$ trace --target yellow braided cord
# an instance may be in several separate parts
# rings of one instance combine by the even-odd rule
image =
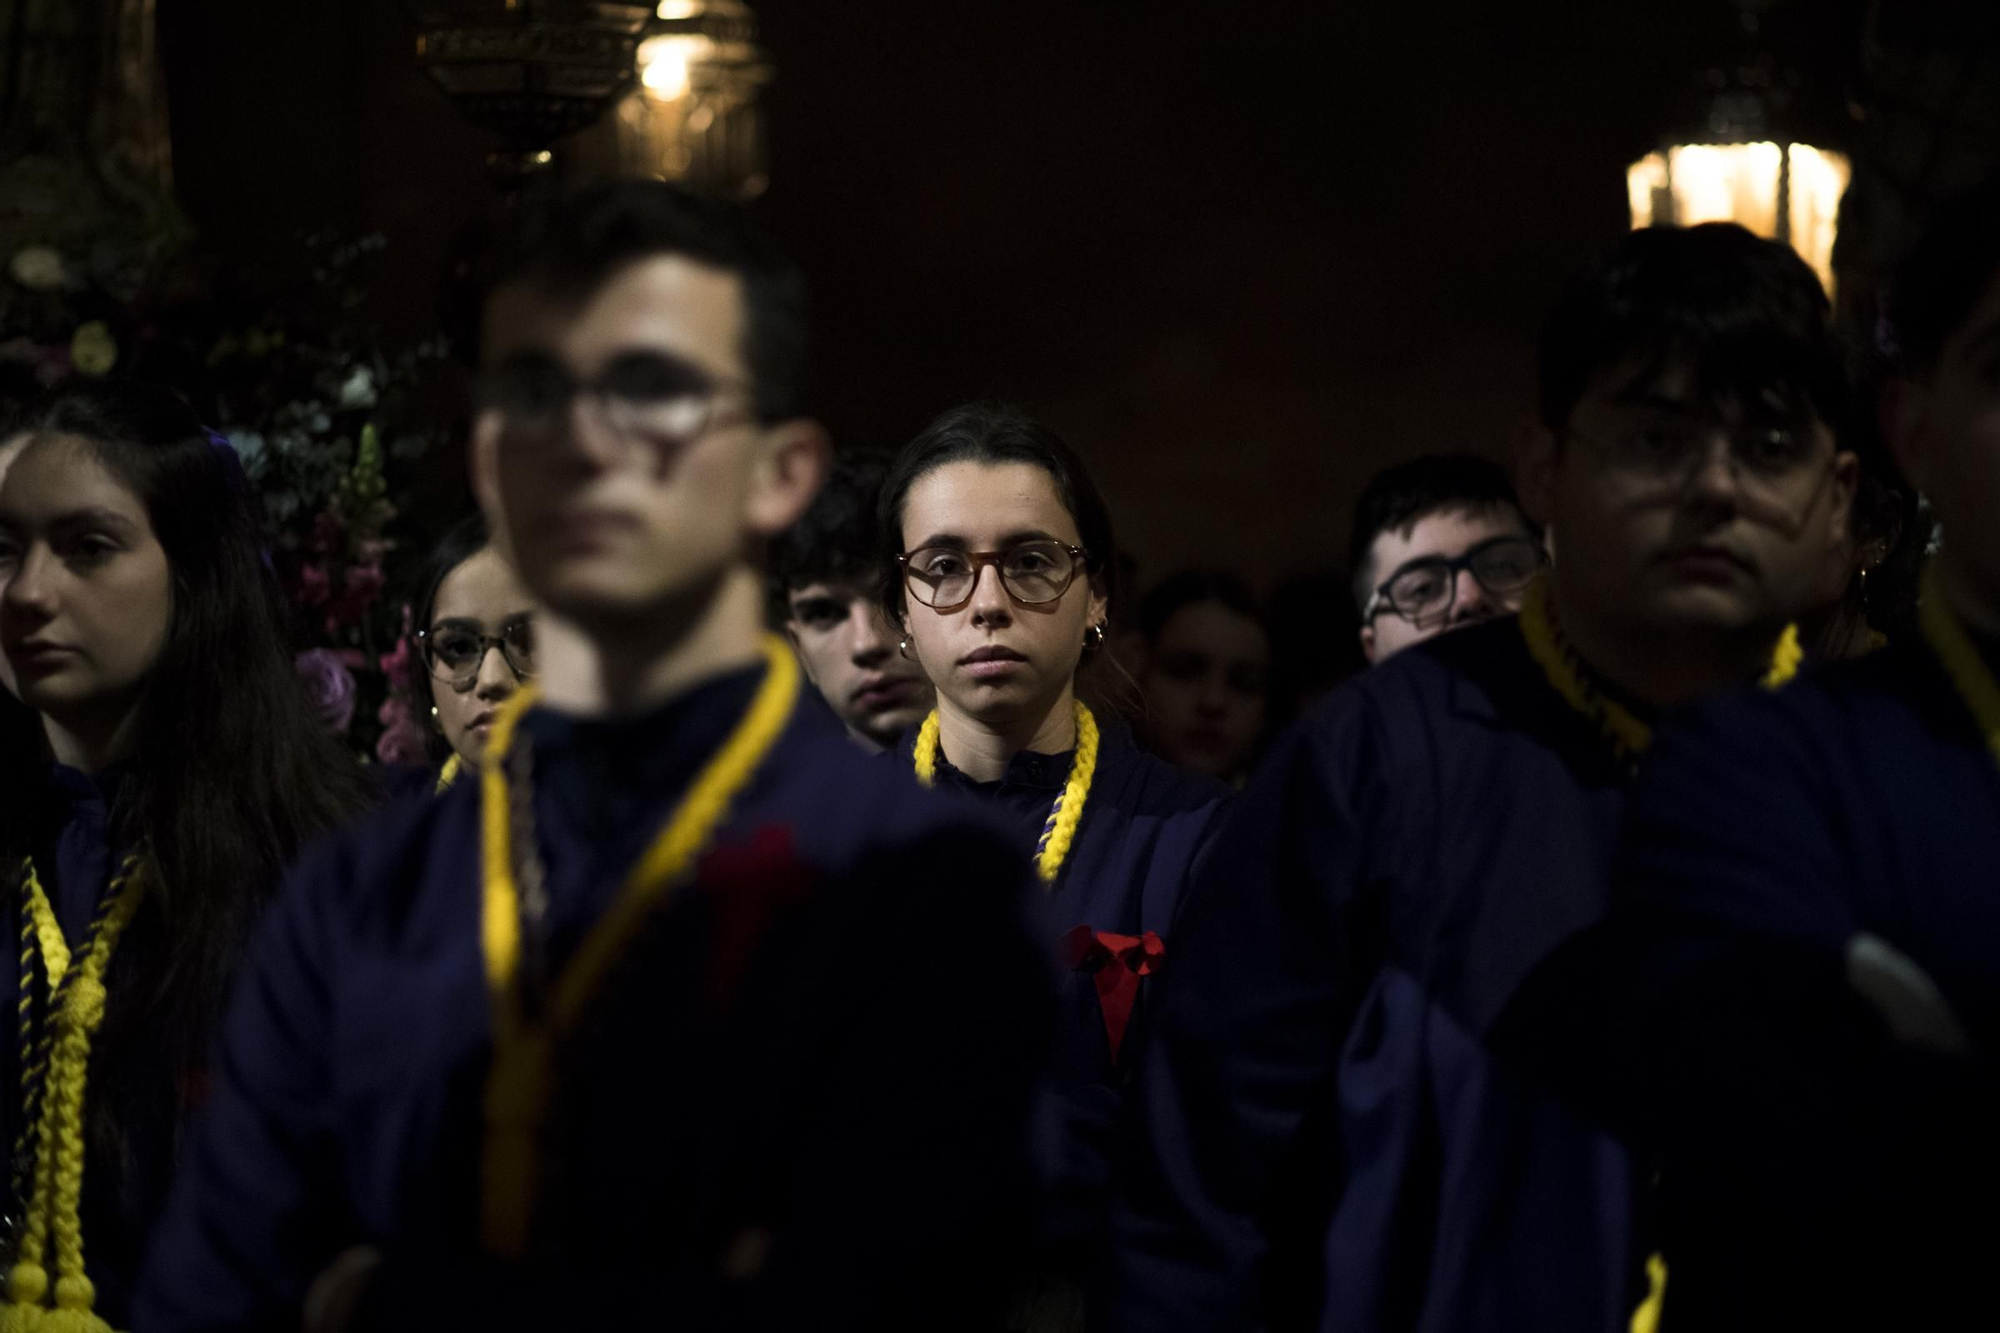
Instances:
[[[1519,626],[1531,654],[1548,681],[1573,709],[1594,722],[1621,760],[1636,757],[1650,747],[1652,728],[1615,701],[1607,700],[1586,686],[1564,647],[1549,604],[1547,578],[1537,578],[1525,593],[1519,615]]]
[[[460,756],[454,752],[441,767],[434,789],[434,794],[440,794],[452,787],[462,774],[463,766]]]
[[[487,1131],[482,1164],[484,1188],[482,1230],[487,1247],[504,1257],[519,1257],[528,1245],[537,1177],[537,1142],[549,1096],[556,1040],[576,1021],[597,987],[667,891],[684,877],[777,741],[796,706],[800,669],[786,644],[767,634],[760,643],[767,674],[739,724],[701,773],[627,879],[609,910],[592,928],[554,981],[547,1021],[531,1028],[521,1013],[516,982],[519,963],[519,900],[514,878],[504,757],[522,706],[511,703],[497,719],[482,770],[485,872],[483,939],[495,1010],[495,1055],[486,1090]]]
[[[1549,602],[1547,578],[1537,578],[1524,596],[1518,620],[1526,645],[1550,684],[1577,712],[1594,721],[1621,760],[1632,760],[1645,753],[1652,740],[1652,728],[1626,708],[1590,687],[1562,636]],[[1764,689],[1776,690],[1795,678],[1805,657],[1796,623],[1789,623],[1781,633],[1761,682]]]
[[[495,717],[480,778],[482,798],[482,857],[485,870],[485,888],[482,904],[482,947],[490,993],[496,996],[511,993],[511,983],[518,967],[520,948],[517,887],[514,882],[510,841],[508,791],[503,761],[519,721],[532,706],[540,692],[530,684],[505,701]]]
[[[648,848],[604,918],[586,935],[556,981],[550,1001],[558,1031],[577,1019],[592,993],[670,886],[682,877],[727,815],[729,807],[773,747],[797,703],[799,667],[790,650],[776,636],[764,636],[767,674],[738,728],[696,780],[660,837]]]
[[[1635,1311],[1630,1324],[1630,1333],[1657,1333],[1662,1315],[1668,1272],[1664,1257],[1656,1252],[1648,1258],[1646,1269],[1648,1281],[1648,1295]]]
[[[1051,829],[1036,857],[1037,873],[1044,884],[1053,885],[1072,846],[1092,783],[1098,755],[1100,736],[1094,717],[1086,705],[1077,700],[1075,707],[1077,742],[1069,776],[1053,817]]]
[[[916,777],[923,786],[934,786],[936,765],[940,747],[940,718],[937,710],[933,709],[926,717],[919,730],[916,740],[913,758]]]
[[[1996,761],[2000,761],[2000,686],[1949,604],[1938,567],[1933,563],[1924,573],[1919,602],[1919,623],[1925,638],[1971,714]]]
[[[1804,652],[1796,623],[1789,623],[1785,628],[1773,651],[1771,663],[1761,682],[1766,690],[1777,690],[1795,678],[1804,660]]]
[[[38,961],[36,930],[32,912],[28,907],[29,887],[34,875],[32,859],[24,859],[19,875],[23,907],[20,913],[21,938],[17,977],[17,1048],[21,1071],[21,1116],[12,1158],[15,1168],[11,1183],[16,1199],[24,1199],[32,1185],[19,1170],[19,1164],[25,1161],[38,1117],[40,1064],[36,1058],[37,1026],[34,1020],[35,996],[34,980]]]
[[[36,1157],[36,1181],[18,1261],[8,1276],[10,1305],[0,1323],[0,1333],[31,1328],[41,1333],[109,1333],[109,1325],[93,1313],[95,1290],[86,1272],[80,1212],[85,1156],[84,1114],[91,1041],[102,1021],[108,997],[104,979],[117,944],[144,898],[144,878],[138,857],[128,858],[107,892],[106,901],[84,949],[51,1006],[49,1021],[57,1033],[49,1056]],[[54,1311],[40,1311],[40,1301],[48,1286],[45,1236],[54,1240]]]
[[[30,861],[27,870],[27,894],[29,911],[51,992],[60,987],[71,963],[71,954],[51,905]]]

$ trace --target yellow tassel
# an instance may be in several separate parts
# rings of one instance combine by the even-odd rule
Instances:
[[[7,1285],[8,1304],[0,1307],[0,1333],[30,1333],[38,1328],[46,1311],[40,1306],[49,1286],[47,1272],[39,1263],[24,1261],[15,1264],[8,1274]]]
[[[462,774],[463,768],[460,756],[454,752],[441,768],[434,789],[434,794],[440,794],[452,787]]]
[[[129,858],[109,889],[110,901],[81,953],[70,958],[66,970],[73,969],[59,1007],[48,1019],[54,1034],[49,1053],[26,1224],[20,1241],[20,1258],[7,1277],[9,1304],[0,1308],[0,1333],[112,1333],[109,1324],[93,1312],[95,1289],[85,1270],[80,1208],[85,1159],[84,1116],[91,1040],[103,1019],[108,998],[103,979],[118,940],[135,915],[145,892],[138,858]],[[54,1245],[54,1310],[40,1307],[50,1285],[45,1259],[50,1240]],[[47,903],[30,871],[28,886],[36,911]]]
[[[49,1312],[37,1305],[11,1303],[0,1307],[0,1333],[39,1333],[44,1318]]]
[[[95,1293],[94,1285],[86,1275],[64,1275],[57,1280],[55,1292],[56,1308],[43,1314],[36,1328],[38,1333],[114,1333],[109,1323],[93,1312]]]

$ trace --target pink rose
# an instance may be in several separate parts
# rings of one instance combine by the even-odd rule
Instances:
[[[295,671],[305,687],[309,704],[326,730],[335,735],[344,734],[352,720],[356,705],[357,684],[341,654],[331,649],[319,648],[300,653],[295,660]]]

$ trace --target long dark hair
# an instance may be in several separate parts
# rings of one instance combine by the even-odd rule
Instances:
[[[143,693],[134,744],[111,809],[114,856],[143,843],[149,852],[147,900],[120,950],[118,977],[92,1058],[92,1146],[116,1153],[137,1125],[178,1127],[187,1091],[204,1065],[216,1018],[256,917],[302,844],[365,808],[374,790],[360,766],[315,722],[294,671],[287,642],[285,604],[263,554],[252,499],[237,457],[167,390],[125,381],[84,381],[59,390],[26,413],[21,427],[36,437],[71,437],[140,498],[170,566],[172,611],[167,639]],[[46,839],[50,819],[47,754],[37,713],[0,691],[0,769],[10,799],[0,803],[0,853],[10,869]],[[177,1073],[171,1087],[142,1071],[159,1071],[164,1060]]]

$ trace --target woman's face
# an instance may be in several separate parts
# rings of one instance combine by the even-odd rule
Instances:
[[[1153,750],[1169,762],[1225,779],[1246,771],[1265,723],[1270,646],[1260,623],[1214,600],[1185,605],[1170,617],[1148,649],[1141,678],[1147,709],[1147,729]]]
[[[88,443],[70,436],[39,437],[14,457],[0,485],[0,654],[4,654],[8,686],[22,701],[66,727],[110,725],[130,713],[165,648],[172,616],[171,569],[140,497],[98,461]]]
[[[532,671],[532,599],[512,569],[489,545],[452,569],[438,587],[427,636],[431,649],[426,655],[432,699],[440,729],[465,768],[476,771],[499,706],[520,689],[521,679],[505,650],[483,640],[504,638],[517,646],[514,657]],[[455,679],[440,678],[439,673],[457,666]]]
[[[1036,721],[1065,696],[1082,655],[1087,629],[1104,623],[1106,602],[1081,567],[1058,598],[1038,604],[1025,603],[1003,585],[997,565],[980,567],[968,602],[943,613],[907,594],[904,618],[914,653],[939,692],[940,705],[987,724],[1007,726]],[[1081,546],[1079,530],[1048,473],[1035,464],[955,462],[932,469],[912,484],[903,502],[901,532],[904,551],[939,550],[960,554],[1012,551],[1037,542]]]

